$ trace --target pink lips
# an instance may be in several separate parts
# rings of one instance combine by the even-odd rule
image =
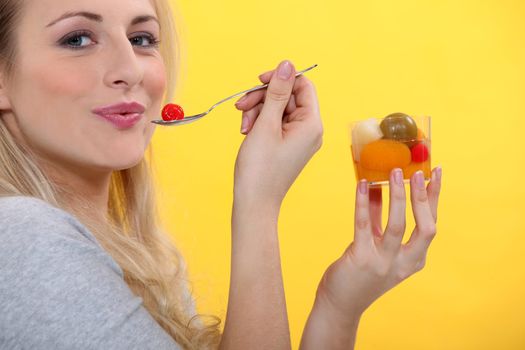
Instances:
[[[145,112],[145,107],[139,103],[135,102],[129,103],[121,103],[113,105],[95,108],[91,111],[95,114],[98,115],[106,120],[110,122],[120,129],[125,129],[133,127],[143,116],[144,110]]]

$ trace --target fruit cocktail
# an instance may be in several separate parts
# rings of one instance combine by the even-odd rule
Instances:
[[[351,131],[351,150],[357,180],[366,179],[371,186],[379,186],[383,184],[388,184],[390,173],[395,167],[403,170],[404,180],[409,180],[413,174],[419,170],[423,171],[425,180],[429,180],[431,175],[431,156],[430,117],[414,117],[401,113],[393,113],[382,119],[373,118],[352,123],[350,127]]]

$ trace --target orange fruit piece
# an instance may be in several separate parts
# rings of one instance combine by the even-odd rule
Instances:
[[[417,136],[417,140],[419,141],[423,141],[426,137],[422,130],[418,128]]]
[[[403,168],[410,164],[411,160],[411,152],[408,146],[401,142],[385,139],[381,139],[368,144],[363,148],[360,159],[361,166],[369,170],[375,170],[383,172],[389,172],[395,168]]]
[[[418,163],[416,162],[412,162],[406,166],[407,167],[402,168],[405,180],[406,179],[410,179],[413,175],[416,172],[420,170],[424,172],[424,177],[427,179],[431,177],[431,171],[430,158],[423,162]]]

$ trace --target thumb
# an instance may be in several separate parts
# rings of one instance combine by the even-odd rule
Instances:
[[[281,128],[283,114],[290,99],[295,80],[295,68],[290,61],[283,61],[278,66],[269,83],[264,104],[259,117],[264,122],[268,122],[278,124]]]

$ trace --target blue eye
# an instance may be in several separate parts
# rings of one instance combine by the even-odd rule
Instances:
[[[64,47],[72,49],[82,49],[92,45],[96,42],[92,38],[92,33],[85,31],[77,31],[67,35],[63,38],[59,40],[59,44]],[[154,48],[158,46],[160,41],[150,34],[146,33],[141,33],[133,37],[129,38],[130,43],[134,46],[145,48]]]
[[[60,45],[63,46],[74,49],[80,49],[92,45],[93,40],[91,38],[91,33],[83,31],[78,31],[80,32],[75,32],[68,35],[64,38],[60,40]]]
[[[158,46],[159,42],[153,35],[144,33],[140,35],[133,37],[129,39],[131,44],[136,46],[143,47],[154,47]]]

